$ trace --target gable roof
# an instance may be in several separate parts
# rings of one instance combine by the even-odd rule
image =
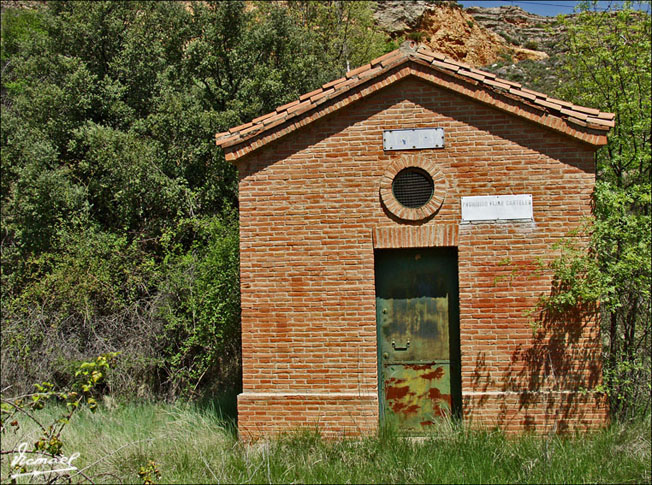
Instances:
[[[607,141],[606,134],[614,124],[614,114],[572,104],[523,87],[520,83],[498,78],[495,74],[477,69],[430,50],[411,41],[407,41],[399,48],[347,73],[344,77],[330,82],[313,91],[302,95],[297,99],[249,122],[232,128],[225,132],[216,134],[216,144],[224,149],[227,160],[235,160],[268,143],[409,75],[417,76],[440,86],[457,92],[596,146],[604,145]]]

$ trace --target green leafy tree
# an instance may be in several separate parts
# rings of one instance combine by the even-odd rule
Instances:
[[[134,392],[144,383],[153,391],[172,398],[181,393],[193,393],[223,377],[228,367],[237,371],[239,316],[237,237],[237,172],[214,144],[214,134],[261,115],[334,78],[384,52],[384,38],[374,30],[370,2],[124,2],[38,2],[27,8],[5,7],[2,17],[1,84],[2,202],[1,242],[2,280],[2,382],[18,391],[29,382],[53,378],[61,385],[73,379],[74,363],[95,354],[121,350],[120,368],[113,374],[112,389]]]
[[[650,98],[651,83],[650,4],[626,2],[616,10],[599,11],[596,1],[581,3],[579,14],[562,20],[568,32],[565,47],[567,51],[559,92],[560,97],[585,106],[590,106],[616,113],[615,126],[608,136],[608,145],[597,152],[597,179],[595,193],[595,220],[591,228],[591,253],[580,255],[572,250],[557,265],[557,275],[565,290],[547,303],[553,305],[600,300],[603,336],[606,340],[604,378],[614,416],[625,417],[650,410],[650,325],[651,250],[650,197],[651,155],[650,138],[652,128]]]

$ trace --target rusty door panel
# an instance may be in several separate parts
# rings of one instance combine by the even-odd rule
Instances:
[[[388,419],[395,419],[400,428],[407,431],[420,431],[436,423],[437,419],[452,415],[452,401],[450,381],[450,363],[434,363],[418,363],[388,364],[384,366],[383,372],[384,378],[384,416]]]
[[[379,375],[379,391],[381,418],[387,421],[395,421],[404,432],[417,432],[425,430],[443,416],[460,415],[459,331],[457,272],[457,253],[452,247],[417,250],[388,250],[376,252],[376,297]]]

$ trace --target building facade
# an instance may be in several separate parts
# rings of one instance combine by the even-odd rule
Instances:
[[[549,264],[559,253],[554,244],[567,237],[586,242],[574,232],[590,217],[595,176],[594,151],[604,143],[614,115],[556,100],[456,62],[409,42],[398,49],[256,120],[217,135],[217,143],[239,170],[243,392],[238,398],[240,436],[252,438],[303,427],[318,428],[324,435],[339,436],[371,433],[383,422],[394,422],[407,432],[422,433],[444,416],[457,416],[472,425],[498,426],[509,431],[585,429],[604,425],[608,415],[604,396],[592,391],[601,381],[599,330],[593,308],[576,308],[557,316],[538,308],[539,297],[555,291]]]

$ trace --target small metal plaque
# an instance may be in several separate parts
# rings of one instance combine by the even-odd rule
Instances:
[[[522,194],[520,195],[480,196],[466,197],[461,197],[462,213],[462,222],[479,221],[506,220],[533,220],[532,194]]]
[[[418,129],[388,130],[384,130],[383,135],[383,146],[384,150],[412,150],[417,149],[440,148],[444,147],[444,128],[420,128]]]

